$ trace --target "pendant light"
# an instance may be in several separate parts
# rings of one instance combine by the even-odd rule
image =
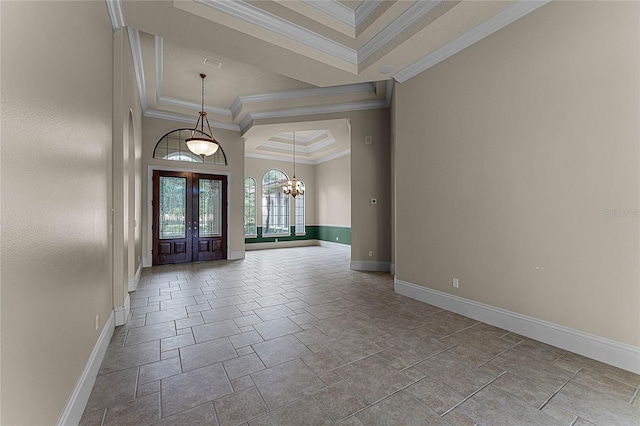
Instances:
[[[207,76],[204,74],[200,74],[202,81],[202,99],[201,110],[199,113],[199,117],[193,130],[191,137],[185,140],[187,146],[191,152],[202,157],[203,161],[205,156],[213,155],[219,149],[219,144],[212,136],[209,139],[204,131],[204,126],[205,120],[209,131],[208,135],[213,135],[204,106],[204,80]],[[200,125],[200,129],[198,129],[198,125]]]
[[[287,186],[283,187],[283,191],[285,195],[291,195],[295,198],[298,195],[304,195],[305,188],[303,183],[296,180],[295,173],[295,151],[296,141],[295,130],[293,133],[293,176],[292,180],[287,182]]]

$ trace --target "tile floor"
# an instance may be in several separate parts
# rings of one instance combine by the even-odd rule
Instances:
[[[388,274],[349,271],[349,254],[321,247],[246,252],[245,260],[167,266],[145,269],[137,291],[131,294],[132,314],[127,324],[116,329],[82,418],[81,425],[334,425],[640,425],[639,376],[393,293],[393,278]]]

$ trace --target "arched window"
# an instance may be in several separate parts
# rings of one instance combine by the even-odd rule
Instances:
[[[298,235],[305,234],[305,195],[297,195],[294,199],[295,223],[295,234]],[[305,183],[300,182],[303,188]]]
[[[266,172],[263,177],[262,184],[262,230],[263,235],[290,235],[289,222],[289,197],[283,193],[283,186],[288,182],[288,176],[280,170],[273,169]]]
[[[202,158],[189,150],[184,139],[190,138],[194,129],[176,129],[164,135],[157,143],[153,154],[153,158],[158,159],[187,162],[192,162],[221,165],[227,165],[226,156],[221,145],[214,155]],[[210,136],[197,130],[196,133],[204,135],[209,138]]]
[[[250,177],[246,177],[244,183],[244,232],[245,236],[253,236],[257,235],[257,230],[256,221],[257,217],[256,212],[256,183],[254,179]]]

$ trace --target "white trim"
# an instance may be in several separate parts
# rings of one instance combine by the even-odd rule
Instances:
[[[139,283],[142,271],[142,262],[140,262],[140,263],[134,276],[134,277],[128,279],[128,292],[131,292],[136,290]]]
[[[398,82],[402,83],[473,44],[479,41],[509,24],[546,4],[549,0],[519,0],[478,25],[471,30],[461,35],[405,68],[393,76]]]
[[[393,79],[389,79],[386,83],[385,100],[387,106],[390,106],[391,104],[393,89],[394,85],[393,84]]]
[[[360,271],[366,271],[389,272],[390,270],[390,262],[386,261],[364,261],[352,260],[350,264],[350,269]]]
[[[360,64],[376,53],[388,43],[408,29],[412,25],[425,15],[443,0],[433,1],[422,0],[415,2],[400,15],[363,45],[358,51],[358,64]]]
[[[180,114],[170,113],[162,111],[154,110],[147,110],[144,112],[144,116],[154,118],[168,120],[191,124],[191,125],[195,124],[195,116],[187,116]],[[229,123],[225,123],[214,120],[210,120],[209,122],[212,128],[222,129],[227,130],[240,132],[240,128],[237,124]]]
[[[101,333],[77,382],[57,423],[58,426],[73,425],[77,425],[81,418],[92,390],[101,364],[103,360],[114,330],[114,312],[112,312],[103,328]]]
[[[245,104],[269,101],[279,101],[293,99],[324,96],[348,94],[367,92],[371,92],[375,93],[375,83],[365,82],[367,83],[359,83],[335,86],[321,87],[294,90],[251,95],[240,96],[235,99],[230,110],[235,118],[241,111]]]
[[[312,0],[302,0],[305,4],[318,10],[340,22],[341,22],[353,28],[355,27],[355,11],[347,6],[335,0],[322,1]]]
[[[379,5],[385,0],[363,0],[354,11],[355,19],[355,23],[356,29]]]
[[[133,63],[140,100],[143,113],[146,113],[147,108],[146,91],[142,56],[140,42],[139,33],[137,29],[131,27],[127,27],[129,38],[130,46],[132,53]]]
[[[330,248],[332,249],[346,252],[351,253],[351,245],[332,242],[320,240],[318,240],[318,245],[324,247]]]
[[[128,294],[124,302],[123,306],[114,307],[114,315],[115,325],[118,326],[124,325],[127,321],[130,311],[130,298]]]
[[[397,293],[480,321],[590,358],[636,373],[640,375],[640,348],[630,345],[525,315],[435,290],[400,280],[396,278],[394,288]]]
[[[116,32],[125,26],[122,10],[121,4],[120,0],[106,0],[106,3],[112,27],[114,33]]]
[[[396,266],[393,262],[391,265],[390,263],[390,273],[395,276],[396,274]]]
[[[156,64],[156,99],[159,101],[160,98],[162,98],[163,72],[163,66],[164,62],[163,55],[163,38],[157,35],[154,37],[154,41]]]
[[[296,160],[297,163],[312,165],[316,165],[338,158],[348,155],[350,155],[350,149],[345,150],[341,151],[328,155],[317,160],[297,159]],[[280,156],[263,154],[245,153],[245,158],[250,158],[263,159],[277,161],[289,161],[290,157],[284,156]]]
[[[195,2],[212,8],[218,10],[231,16],[262,28],[337,58],[353,65],[358,65],[357,51],[321,35],[308,30],[303,27],[283,19],[278,16],[272,14],[264,11],[243,1],[209,0],[194,0]]]
[[[312,144],[307,146],[303,145],[296,145],[296,151],[303,153],[312,153],[332,145],[336,144],[335,138],[329,138],[320,142]],[[268,140],[262,144],[261,147],[271,148],[283,151],[289,154],[293,145],[285,142],[280,142]]]
[[[200,111],[201,107],[201,104],[197,104],[192,102],[170,97],[161,96],[158,100],[159,105],[161,103],[192,109],[195,110]],[[232,113],[230,109],[217,107],[213,106],[205,106],[205,112],[215,114],[232,117]]]
[[[369,100],[371,101],[354,102],[350,103],[303,107],[266,111],[248,113],[240,123],[241,132],[245,133],[251,122],[258,119],[281,118],[285,118],[310,115],[335,113],[383,108],[390,106],[383,100]]]
[[[229,251],[228,260],[232,260],[243,259],[245,258],[245,252],[243,251]]]

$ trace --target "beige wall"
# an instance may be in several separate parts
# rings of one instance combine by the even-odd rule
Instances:
[[[390,262],[391,256],[391,230],[390,215],[391,211],[390,172],[389,164],[390,158],[390,109],[378,109],[369,111],[361,111],[350,113],[352,134],[351,153],[351,216],[352,232],[351,257],[352,261]],[[372,136],[372,144],[365,145],[365,136]],[[377,204],[371,204],[371,198],[377,198]],[[369,256],[369,251],[373,253]]]
[[[397,275],[399,279],[640,347],[639,185],[639,2],[552,2],[403,84],[397,85],[395,111],[396,133]],[[606,210],[628,212],[619,217],[607,217]],[[452,277],[460,278],[460,289],[452,289]]]
[[[273,169],[278,169],[286,173],[290,179],[293,175],[293,166],[291,162],[252,158],[245,158],[245,177],[252,177],[256,180],[258,195],[257,226],[262,226],[261,207],[260,195],[262,190],[262,178],[266,171]],[[313,225],[317,224],[316,215],[316,202],[317,198],[315,180],[315,166],[306,164],[296,163],[296,178],[305,183],[305,193],[304,197],[305,205],[305,221],[306,225]],[[294,218],[294,203],[290,202],[290,217]],[[292,219],[291,224],[295,224]]]
[[[111,163],[113,66],[113,34],[103,2],[3,2],[2,6],[1,163],[2,229],[1,299],[2,345],[2,424],[56,424],[112,310],[111,257],[109,230],[110,195],[108,189]],[[99,318],[98,330],[93,325],[97,314]]]
[[[351,227],[351,171],[350,156],[347,155],[316,165],[317,199],[317,224],[322,225],[342,226]]]
[[[213,130],[215,139],[219,141],[226,155],[228,166],[197,163],[185,163],[167,160],[153,159],[153,151],[159,139],[172,130],[183,128],[192,128],[198,116],[194,115],[194,123],[190,124],[146,117],[143,118],[142,170],[143,200],[142,218],[143,241],[143,251],[150,265],[151,260],[150,227],[149,221],[151,205],[151,193],[149,193],[149,165],[161,170],[181,170],[217,174],[215,173],[227,174],[231,190],[228,195],[229,209],[229,233],[228,237],[229,251],[229,257],[242,257],[244,253],[244,226],[243,222],[244,196],[244,142],[239,132],[217,129]]]

